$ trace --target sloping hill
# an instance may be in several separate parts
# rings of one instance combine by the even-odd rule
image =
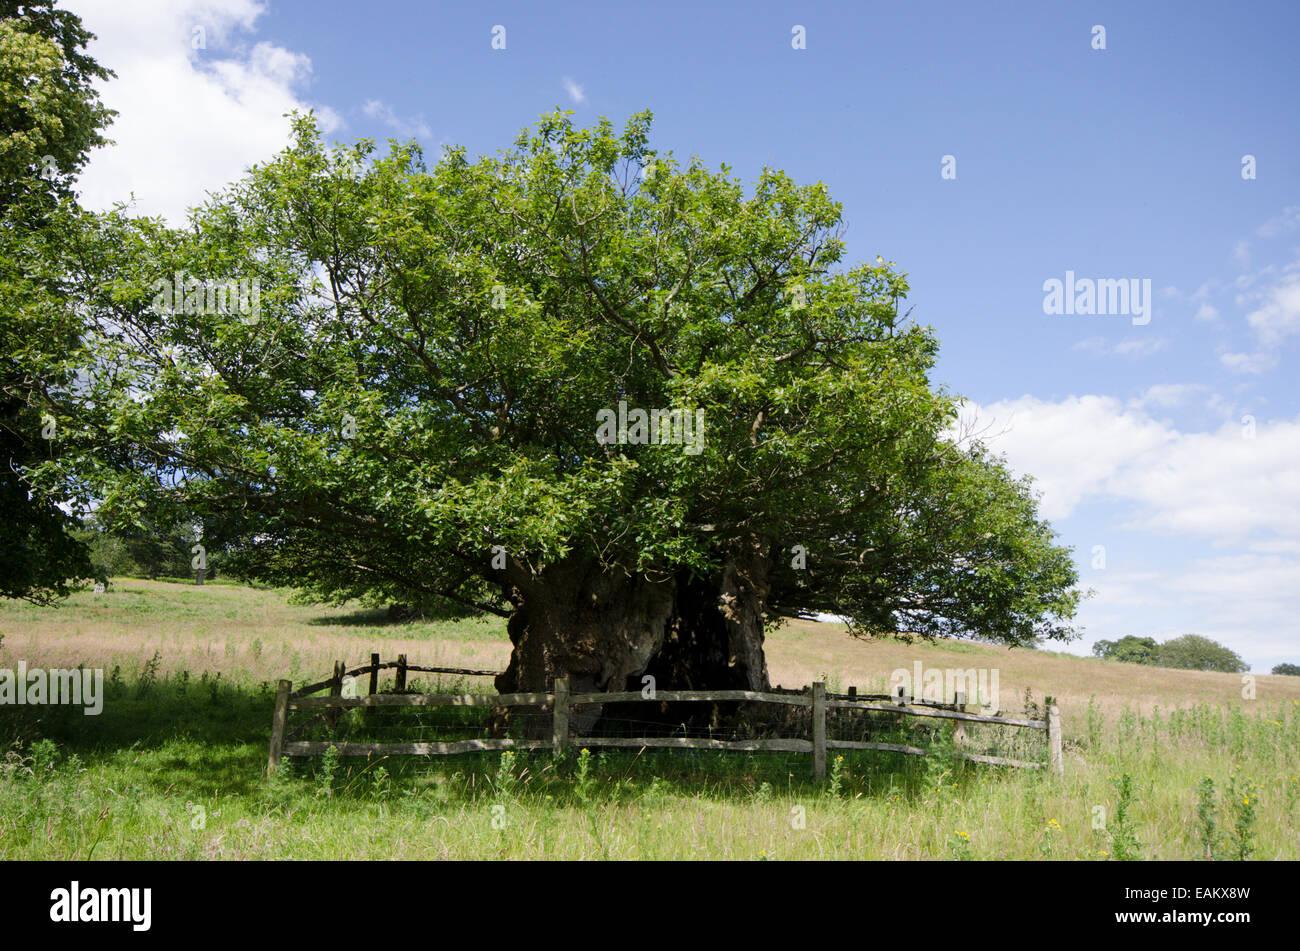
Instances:
[[[79,593],[57,608],[37,608],[17,601],[0,602],[0,667],[24,660],[31,666],[121,666],[128,673],[158,653],[160,671],[187,669],[195,677],[206,671],[244,680],[315,679],[328,675],[336,658],[359,663],[377,649],[386,660],[405,652],[412,663],[503,669],[510,649],[501,619],[388,623],[384,612],[356,606],[289,605],[287,591],[228,584],[196,585],[123,579],[105,594]],[[1258,702],[1300,701],[1300,677],[1255,675],[1255,701],[1243,699],[1242,675],[1174,670],[961,641],[906,643],[891,639],[865,641],[849,637],[840,624],[793,621],[770,633],[767,644],[770,680],[785,686],[801,686],[826,675],[834,688],[855,685],[863,692],[882,692],[893,670],[921,663],[924,669],[997,669],[1003,710],[1020,709],[1027,688],[1037,700],[1050,693],[1060,701],[1067,733],[1072,732],[1092,696],[1111,718],[1128,705],[1144,713],[1201,702],[1250,708]]]
[[[1075,656],[1044,650],[1025,650],[963,641],[915,642],[910,645],[893,639],[863,641],[846,636],[841,625],[794,621],[768,639],[771,679],[787,686],[804,684],[824,673],[847,686],[852,685],[878,692],[883,679],[897,668],[912,669],[917,660],[926,668],[997,668],[1003,708],[1020,708],[1026,688],[1039,700],[1048,693],[1059,700],[1069,733],[1073,714],[1081,714],[1092,696],[1111,717],[1127,705],[1148,715],[1157,705],[1163,710],[1202,702],[1250,709],[1262,701],[1270,706],[1282,701],[1300,701],[1300,677],[1254,674],[1254,701],[1243,698],[1243,675],[1158,668]]]

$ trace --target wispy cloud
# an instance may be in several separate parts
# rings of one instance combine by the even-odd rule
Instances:
[[[1236,242],[1233,249],[1232,256],[1233,262],[1239,267],[1243,269],[1249,268],[1251,264],[1251,250],[1250,243],[1244,239]]]
[[[564,77],[563,82],[564,89],[570,98],[574,103],[584,103],[586,99],[584,88],[570,77]]]
[[[1167,340],[1162,337],[1151,338],[1147,337],[1127,337],[1113,343],[1102,337],[1092,337],[1080,341],[1073,345],[1072,349],[1103,355],[1115,355],[1125,357],[1142,357],[1161,351],[1167,346]]]
[[[393,130],[402,138],[411,138],[428,139],[432,137],[432,132],[421,116],[410,119],[400,118],[390,106],[378,99],[370,99],[363,105],[363,111],[365,115],[381,122]]]
[[[1275,355],[1265,352],[1250,353],[1236,352],[1224,352],[1219,355],[1220,364],[1229,370],[1235,372],[1255,375],[1260,374],[1276,366],[1278,360]]]
[[[1300,227],[1300,205],[1286,207],[1280,215],[1270,219],[1260,226],[1257,232],[1259,236],[1267,238],[1275,237]]]
[[[1284,339],[1300,330],[1300,276],[1294,276],[1281,283],[1275,285],[1265,291],[1261,306],[1247,315],[1247,321],[1266,346],[1277,346]]]
[[[1142,411],[1150,407],[1167,409],[1184,406],[1198,397],[1204,397],[1208,388],[1205,384],[1189,383],[1191,384],[1157,384],[1149,386],[1139,397],[1129,401],[1129,406]]]

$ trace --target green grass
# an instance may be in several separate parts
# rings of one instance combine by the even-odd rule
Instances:
[[[1133,689],[1079,702],[1066,719],[1066,777],[968,764],[950,757],[946,730],[912,730],[908,742],[934,742],[935,757],[859,752],[831,762],[831,781],[812,782],[809,756],[686,751],[579,753],[557,762],[548,754],[475,754],[427,759],[290,759],[271,782],[264,778],[274,683],[298,656],[298,681],[326,676],[333,655],[359,662],[374,648],[419,658],[462,656],[467,647],[489,661],[507,652],[498,623],[387,625],[373,611],[286,605],[284,593],[224,586],[122,585],[109,601],[82,594],[55,614],[10,602],[0,607],[0,668],[20,660],[67,666],[91,643],[123,662],[98,718],[67,708],[0,707],[0,859],[378,858],[1066,859],[1203,858],[1208,834],[1215,858],[1300,858],[1300,701],[1264,691],[1254,704],[1199,700],[1151,702],[1181,683],[1160,684],[1149,669],[1132,670]],[[1021,652],[1016,663],[1047,665],[1035,692],[1082,693],[1102,664]],[[805,628],[773,635],[773,663],[795,668],[842,647],[842,635]],[[432,689],[465,690],[468,682],[425,680]],[[991,651],[987,645],[945,645],[921,649]],[[839,679],[865,685],[873,674],[858,669]],[[353,731],[379,728],[350,713]],[[888,654],[881,677],[900,655]]]

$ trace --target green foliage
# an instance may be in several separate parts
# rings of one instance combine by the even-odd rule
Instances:
[[[50,393],[51,410],[74,418],[67,451],[39,469],[45,486],[93,485],[105,517],[121,525],[155,511],[192,514],[227,545],[231,569],[326,600],[360,597],[506,613],[505,582],[561,562],[658,578],[713,571],[741,538],[755,544],[770,566],[766,604],[774,615],[830,611],[851,617],[854,632],[973,636],[1014,644],[1068,638],[1078,596],[1072,559],[1037,513],[1033,489],[977,441],[947,439],[958,401],[929,382],[938,347],[933,332],[899,316],[907,276],[888,262],[842,267],[842,212],[821,183],[803,186],[766,169],[748,195],[725,166],[716,173],[650,149],[650,114],[634,114],[620,134],[605,120],[585,130],[560,113],[546,115],[500,156],[473,160],[454,148],[430,169],[414,144],[377,156],[372,142],[327,148],[310,116],[297,118],[293,146],[196,211],[184,230],[115,213],[85,222],[69,241],[82,265],[75,291],[95,330],[83,359],[88,391]],[[632,408],[703,410],[706,422],[699,454],[674,446],[599,443],[596,414],[624,401]],[[175,275],[260,281],[260,313],[158,304]],[[807,569],[790,568],[793,545],[807,548]],[[494,544],[509,554],[505,570],[491,564]]]
[[[1242,779],[1239,775],[1239,768],[1235,767],[1229,776],[1225,791],[1225,798],[1231,820],[1230,830],[1232,854],[1233,859],[1243,861],[1252,858],[1256,850],[1256,828],[1260,795],[1260,785],[1252,779]]]
[[[33,776],[38,778],[50,774],[57,768],[60,756],[60,752],[56,742],[48,738],[41,738],[30,745],[29,752],[30,764]]]
[[[973,857],[971,846],[971,837],[969,833],[960,830],[951,832],[948,842],[948,847],[953,859],[959,861],[970,861]]]
[[[591,754],[588,748],[582,748],[576,759],[575,769],[576,791],[579,800],[584,803],[590,800],[594,790],[595,782],[591,776]]]
[[[86,548],[69,534],[77,522],[58,506],[77,498],[76,489],[45,493],[29,478],[31,467],[54,456],[64,418],[41,410],[44,393],[70,384],[74,377],[67,355],[77,349],[78,320],[63,300],[65,231],[73,178],[83,165],[90,149],[105,142],[100,133],[113,115],[100,104],[92,82],[112,76],[82,51],[90,37],[74,14],[54,8],[52,0],[0,1],[0,512],[0,597],[23,598],[44,604],[70,593],[70,580],[88,578],[94,572]]]
[[[1039,842],[1038,853],[1041,858],[1050,860],[1055,858],[1057,849],[1056,838],[1062,831],[1059,821],[1054,818],[1048,820],[1044,828],[1043,834]]]
[[[71,533],[73,538],[87,546],[91,562],[93,575],[97,580],[106,581],[112,577],[126,574],[133,565],[125,542],[120,538],[101,532],[85,530],[78,530]]]
[[[151,658],[143,663],[137,685],[137,697],[144,697],[150,694],[153,690],[157,681],[158,673],[161,662],[161,652],[155,651]]]
[[[92,35],[85,30],[79,18],[67,10],[56,9],[53,0],[0,0],[0,209],[8,210],[22,202],[30,214],[68,194],[70,183],[83,166],[91,149],[107,142],[101,133],[115,114],[102,105],[92,83],[114,75],[83,52]]]
[[[330,797],[334,795],[335,778],[340,768],[340,761],[341,757],[337,746],[331,745],[321,758],[317,776],[317,786],[316,795],[324,797]]]
[[[498,767],[493,784],[499,797],[503,799],[508,799],[512,798],[520,782],[520,778],[517,774],[518,765],[516,761],[516,755],[508,750],[501,753]]]
[[[1228,648],[1210,639],[1198,635],[1190,634],[1163,643],[1159,647],[1152,662],[1159,666],[1195,670],[1204,670],[1239,673],[1249,670],[1249,665],[1245,664],[1239,656]]]
[[[1132,778],[1129,773],[1125,772],[1118,777],[1111,777],[1111,783],[1116,792],[1116,804],[1110,821],[1107,826],[1111,842],[1111,856],[1118,861],[1130,861],[1140,859],[1140,844],[1135,833],[1135,825],[1131,812],[1136,801]]]
[[[101,517],[97,516],[89,520],[89,528],[72,533],[89,547],[95,577],[100,579],[116,576],[146,577],[153,580],[161,578],[192,578],[196,575],[193,567],[194,547],[201,540],[192,521],[183,518],[166,524],[154,517],[142,516],[133,523],[113,528],[104,525]],[[205,549],[206,563],[205,580],[210,581],[221,575],[224,559],[222,550],[205,534],[201,539]]]
[[[392,784],[390,774],[385,766],[379,764],[371,773],[371,794],[376,799],[382,801],[392,797]]]
[[[1150,664],[1158,648],[1157,642],[1153,638],[1128,635],[1116,641],[1100,640],[1092,646],[1094,656],[1131,663]]]
[[[1235,673],[1246,672],[1249,668],[1236,653],[1212,640],[1198,635],[1190,634],[1159,644],[1152,638],[1129,635],[1116,641],[1100,640],[1093,645],[1092,651],[1095,656],[1124,662],[1183,669],[1208,670]]]
[[[1206,859],[1215,859],[1220,836],[1217,817],[1218,809],[1215,786],[1212,777],[1206,776],[1197,786],[1197,812],[1198,824],[1197,829]]]
[[[32,491],[13,469],[21,470],[24,461],[31,458],[32,446],[4,422],[0,422],[0,508],[6,515],[0,522],[0,597],[23,598],[39,603],[48,603],[71,592],[75,579],[88,579],[96,574],[87,549],[71,534],[77,522],[63,513],[51,499]]]
[[[1273,667],[1271,671],[1272,675],[1283,675],[1300,676],[1300,665],[1289,663],[1282,663]]]
[[[1105,716],[1097,702],[1095,695],[1091,695],[1088,703],[1086,719],[1087,738],[1088,746],[1093,749],[1101,748],[1102,736],[1105,724]]]
[[[828,793],[835,798],[840,798],[843,792],[844,786],[848,773],[845,757],[841,755],[837,755],[832,758],[828,789]]]

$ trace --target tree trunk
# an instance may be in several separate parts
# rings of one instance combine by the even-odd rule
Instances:
[[[568,676],[572,693],[642,690],[642,676],[653,675],[656,690],[711,689],[767,689],[768,681],[763,646],[763,606],[767,591],[767,562],[761,545],[756,541],[737,546],[711,578],[692,578],[685,572],[660,580],[604,570],[596,563],[569,558],[533,574],[512,561],[507,568],[506,595],[516,607],[507,627],[514,648],[508,669],[495,679],[498,692],[551,691],[556,676]],[[602,731],[617,731],[618,720],[654,720],[667,724],[717,722],[735,713],[736,704],[662,704],[655,707],[644,704],[587,705],[575,709],[570,728],[577,735],[591,734],[603,715]],[[551,715],[516,709],[513,717],[527,716],[528,736],[547,736]],[[509,715],[493,719],[498,732],[507,726]]]
[[[572,558],[547,566],[535,575],[511,560],[507,567],[506,595],[515,606],[507,629],[514,648],[509,666],[495,681],[499,692],[550,692],[557,676],[568,676],[570,693],[604,692],[623,689],[629,678],[641,672],[660,648],[673,603],[673,586],[669,580],[653,581],[642,576],[604,571],[597,562]],[[570,721],[570,729],[580,735],[587,732],[601,714],[600,705],[577,707]],[[527,721],[528,736],[544,737],[549,729],[549,714],[533,715]],[[515,709],[515,719],[524,711]]]
[[[677,579],[674,613],[662,645],[644,672],[653,676],[656,690],[704,690],[727,689],[764,690],[770,687],[763,645],[763,610],[768,590],[768,563],[762,546],[755,540],[737,546],[711,578],[698,578],[682,572]],[[697,733],[704,729],[730,729],[744,705],[737,703],[664,702],[654,708],[644,704],[609,707],[607,718],[656,722]]]

